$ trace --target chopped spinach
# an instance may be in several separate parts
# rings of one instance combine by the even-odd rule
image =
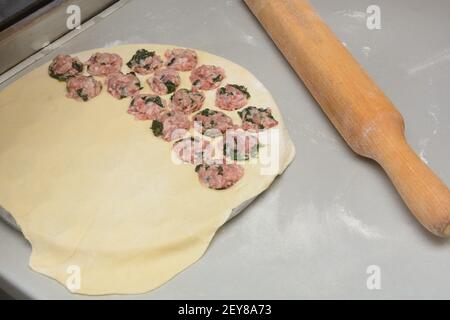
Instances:
[[[158,96],[150,96],[145,99],[145,104],[152,103],[154,103],[158,105],[159,107],[164,108],[164,106],[160,97]]]
[[[164,83],[167,89],[167,94],[173,93],[176,89],[176,85],[171,81],[167,81]]]
[[[193,82],[193,86],[197,86],[200,82],[200,79],[197,79],[197,80]]]
[[[220,74],[218,75],[211,80],[215,83],[222,81],[222,75]]]
[[[199,172],[199,171],[203,165],[201,164],[197,165],[195,168],[195,172]]]
[[[168,62],[167,66],[170,66],[175,62],[176,58],[175,57],[173,58]]]
[[[157,120],[153,120],[152,124],[151,129],[152,130],[154,135],[157,137],[162,135],[163,129],[164,128],[163,123]]]
[[[225,87],[221,87],[219,90],[219,94],[222,95],[226,94],[226,88]]]
[[[72,63],[72,67],[78,71],[78,72],[82,72],[83,70],[83,64],[80,62],[75,61]]]
[[[66,73],[64,74],[56,74],[53,69],[52,70],[49,66],[49,73],[50,77],[51,77],[58,80],[59,81],[65,81],[71,77],[71,76]]]
[[[66,75],[65,74],[61,75],[55,74],[51,69],[49,72],[50,77],[51,77],[58,80],[59,81],[66,81],[69,77]]]
[[[88,94],[87,96],[84,92],[83,94],[83,89],[77,89],[76,92],[79,97],[84,101],[88,101],[89,97],[88,99]]]
[[[275,120],[275,119],[271,113],[267,112],[267,115],[270,119]]]
[[[209,109],[210,108],[207,108],[199,112],[200,115],[207,116],[215,115],[217,112],[217,111]]]
[[[243,111],[238,111],[238,114],[240,118],[244,121],[248,121],[249,122],[254,123],[253,119],[252,118],[252,112],[255,111],[260,111],[255,107],[250,106],[242,110]]]
[[[145,49],[139,49],[132,57],[131,59],[127,64],[128,67],[131,68],[134,66],[138,65],[142,65],[145,60],[150,57],[152,57],[156,54],[154,53],[156,52],[152,51],[151,52]]]
[[[248,91],[248,90],[245,86],[233,84],[231,86],[237,89],[246,95],[246,96],[248,100],[251,96]]]

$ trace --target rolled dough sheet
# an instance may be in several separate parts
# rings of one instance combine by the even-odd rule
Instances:
[[[157,288],[196,261],[203,255],[215,233],[228,220],[233,209],[253,198],[268,188],[277,175],[281,174],[292,160],[295,152],[279,110],[267,89],[247,70],[221,57],[197,50],[200,64],[214,64],[226,69],[227,78],[223,83],[237,83],[247,86],[251,94],[250,105],[272,107],[274,117],[279,120],[280,147],[277,170],[269,174],[261,174],[262,164],[245,164],[245,176],[229,190],[213,191],[201,185],[192,165],[178,165],[171,161],[171,144],[153,136],[149,121],[138,121],[126,112],[130,99],[116,100],[103,89],[100,95],[89,102],[81,103],[65,97],[65,85],[47,76],[48,64],[41,66],[10,85],[0,93],[0,203],[14,218],[33,248],[29,263],[33,270],[55,279],[75,293],[95,295],[106,294],[138,294]],[[85,62],[93,52],[114,52],[122,56],[125,63],[140,47],[155,51],[161,55],[171,46],[148,44],[136,44],[88,51],[74,54]],[[215,91],[206,91],[206,107],[213,107]],[[182,74],[182,87],[190,88],[189,73]],[[139,76],[144,87],[142,93],[151,92],[144,77]],[[236,112],[227,112],[236,123],[241,123]],[[123,72],[129,72],[124,64]]]

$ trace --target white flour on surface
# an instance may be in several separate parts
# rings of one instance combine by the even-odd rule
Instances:
[[[427,69],[446,62],[450,61],[450,48],[448,48],[422,62],[411,67],[407,71],[409,75],[414,75],[418,73]]]
[[[366,19],[367,15],[365,12],[359,11],[354,11],[349,9],[347,10],[340,10],[333,13],[336,15],[337,15],[351,18],[357,20],[362,21]]]
[[[370,54],[371,50],[371,47],[367,46],[365,46],[361,48],[361,51],[364,56],[368,58]]]
[[[439,111],[439,107],[435,105],[432,105],[430,109],[429,108],[428,113],[433,120],[434,124],[433,130],[431,136],[422,138],[419,141],[419,156],[424,163],[429,164],[429,162],[427,158],[426,157],[426,150],[433,136],[435,136],[438,134],[440,122],[438,117]]]

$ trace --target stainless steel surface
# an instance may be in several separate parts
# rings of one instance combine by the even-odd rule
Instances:
[[[69,5],[79,5],[82,23],[118,0],[56,0],[42,8],[0,33],[0,74],[4,72],[34,53],[40,50],[63,35],[70,31],[66,24],[69,15],[66,11]]]
[[[12,25],[23,19],[25,17],[36,11],[51,2],[53,0],[13,0],[15,1],[7,0],[0,0],[0,32]]]
[[[220,230],[203,258],[164,286],[145,295],[122,297],[147,299],[166,298],[363,298],[450,298],[448,267],[450,263],[450,242],[433,237],[423,230],[410,215],[381,169],[374,163],[354,155],[335,131],[279,52],[240,0],[145,1],[135,0],[74,38],[30,68],[46,62],[59,52],[67,53],[125,43],[155,42],[194,47],[221,55],[246,67],[266,85],[281,108],[298,152],[294,162],[266,193],[259,197],[241,214],[229,222]],[[416,150],[442,178],[450,185],[450,107],[450,30],[450,2],[445,0],[426,1],[422,0],[310,0],[321,15],[397,106],[406,119],[408,139]],[[78,298],[53,281],[29,270],[27,265],[30,249],[20,234],[0,223],[0,287],[13,296],[39,298]],[[374,3],[381,7],[382,29],[371,31],[366,28],[366,8]],[[381,271],[381,290],[369,290],[366,285],[367,267],[377,264]]]
[[[17,224],[13,216],[3,208],[0,205],[0,220],[2,220],[8,224],[15,229],[15,230],[20,231],[20,227]]]

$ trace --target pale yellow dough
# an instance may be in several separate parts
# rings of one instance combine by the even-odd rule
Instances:
[[[31,268],[66,285],[72,271],[69,266],[79,266],[81,273],[81,285],[77,293],[94,295],[143,293],[156,288],[196,261],[203,255],[216,231],[227,221],[233,208],[256,196],[269,187],[277,174],[281,174],[294,157],[295,150],[286,130],[279,110],[267,89],[247,70],[221,57],[197,50],[200,64],[211,64],[221,66],[226,70],[227,78],[223,83],[236,83],[246,85],[252,95],[250,105],[272,107],[275,118],[280,121],[281,137],[280,168],[275,175],[261,175],[259,166],[247,164],[244,178],[231,188],[224,191],[209,190],[200,184],[192,165],[176,165],[171,160],[171,144],[154,137],[149,128],[150,121],[138,121],[126,112],[130,99],[116,100],[104,90],[98,97],[85,104],[65,97],[65,85],[47,76],[48,63],[39,67],[0,92],[0,205],[12,214],[32,246],[30,262]],[[162,55],[169,46],[146,44],[138,44],[95,50],[74,54],[85,62],[94,51],[113,52],[122,55],[124,62],[123,72],[129,72],[125,64],[137,49],[146,48]],[[207,92],[206,106],[213,106],[215,90]],[[190,88],[189,72],[184,72],[182,87]],[[143,92],[151,92],[144,77],[140,77],[144,87]],[[239,124],[237,112],[227,112]]]

